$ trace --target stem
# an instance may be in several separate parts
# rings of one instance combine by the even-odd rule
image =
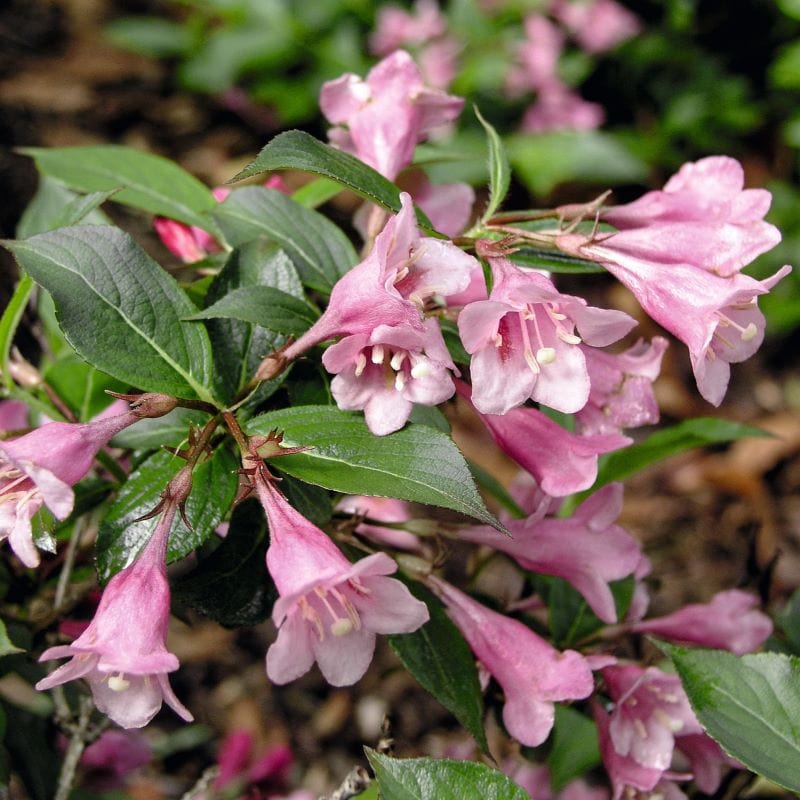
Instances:
[[[82,696],[80,702],[78,719],[73,729],[69,744],[60,772],[57,790],[54,800],[68,800],[73,785],[76,769],[87,742],[87,735],[91,713],[94,707],[92,700],[86,696]]]
[[[545,234],[526,230],[511,226],[498,225],[487,226],[487,230],[508,234],[523,240],[550,246],[552,248],[554,244],[554,234]]]
[[[77,520],[73,526],[63,564],[58,581],[53,604],[53,610],[56,614],[60,610],[64,602],[80,539],[85,527]]]
[[[244,453],[248,451],[247,439],[233,413],[229,411],[223,411],[222,415],[229,430],[239,446],[240,451]]]
[[[503,212],[496,214],[485,223],[491,226],[498,224],[527,221],[531,221],[559,217],[554,209],[550,209],[538,210],[534,209],[532,210]]]
[[[205,412],[211,414],[212,416],[217,414],[219,410],[217,407],[210,403],[200,400],[177,399],[177,405],[184,408],[204,411]]]
[[[192,444],[191,449],[186,459],[187,464],[190,468],[194,468],[203,452],[220,421],[216,416],[206,423],[196,441]]]
[[[100,450],[96,456],[96,460],[100,462],[105,469],[121,484],[127,480],[128,475],[111,455],[104,450]]]

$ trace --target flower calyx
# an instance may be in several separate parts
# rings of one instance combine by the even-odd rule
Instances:
[[[171,412],[179,405],[179,401],[175,398],[166,394],[151,392],[140,394],[126,394],[106,390],[106,393],[115,398],[129,402],[130,410],[140,418],[158,418]]]

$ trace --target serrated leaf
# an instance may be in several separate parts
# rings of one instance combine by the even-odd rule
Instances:
[[[20,151],[33,157],[40,173],[59,180],[71,189],[81,192],[107,192],[120,189],[113,197],[114,201],[193,225],[208,228],[210,219],[204,214],[216,207],[216,202],[209,188],[173,162],[160,156],[117,145],[101,145],[61,148],[24,148]]]
[[[339,278],[360,261],[351,243],[340,229],[324,216],[295,202],[278,191],[261,187],[248,187],[233,192],[212,214],[228,241],[235,247],[265,236],[287,251],[304,283],[311,288],[328,293]]]
[[[501,772],[475,762],[428,758],[396,759],[379,753],[369,748],[365,748],[366,755],[376,776],[381,800],[459,800],[473,798],[484,800],[530,800],[530,795]]]
[[[100,527],[96,549],[97,572],[104,583],[133,560],[149,538],[157,523],[158,517],[143,520],[139,518],[153,510],[160,500],[160,496],[169,481],[184,464],[183,460],[161,450],[140,464],[123,486]],[[213,457],[195,467],[191,493],[186,504],[186,514],[194,530],[189,530],[178,515],[173,525],[168,544],[167,561],[171,562],[183,557],[203,543],[213,532],[232,504],[238,484],[237,460],[226,448],[220,448]]]
[[[59,182],[46,176],[41,176],[35,195],[25,210],[16,229],[16,238],[25,238],[64,226],[63,219],[66,213],[74,216],[88,197],[96,198],[109,193],[103,193],[84,196],[75,193]],[[88,210],[79,220],[68,224],[91,224],[96,225],[111,224],[109,218],[96,207]],[[72,208],[71,212],[64,212],[68,208]]]
[[[173,586],[173,595],[179,602],[189,605],[206,616],[227,627],[237,627],[255,625],[266,620],[278,593],[266,569],[267,526],[263,511],[256,500],[247,500],[234,510],[225,539],[211,554],[204,558],[194,570],[178,579]]]
[[[599,764],[601,759],[596,725],[592,720],[571,707],[555,704],[555,719],[552,748],[547,759],[553,790],[558,792],[573,780]]]
[[[113,227],[78,226],[58,230],[5,244],[32,278],[50,292],[55,302],[60,326],[71,345],[88,363],[118,379],[144,390],[215,402],[209,387],[212,371],[210,342],[204,327],[182,322],[180,318],[194,313],[196,309],[170,276],[140,248],[130,236]]]
[[[490,219],[497,211],[502,203],[509,189],[511,176],[509,160],[503,143],[494,127],[483,117],[476,106],[474,110],[477,117],[486,132],[488,149],[489,188],[490,194],[486,210],[482,216],[483,221]]]
[[[437,598],[418,584],[409,583],[409,588],[416,597],[427,604],[430,614],[430,620],[413,633],[389,636],[389,643],[406,668],[426,690],[454,715],[484,751],[489,752],[483,725],[483,701],[474,657],[468,645],[459,631],[447,615],[443,606]]]
[[[275,288],[257,285],[235,289],[205,309],[183,319],[192,321],[219,318],[235,319],[257,325],[274,332],[298,336],[305,332],[316,320],[318,315],[306,302]]]
[[[230,402],[247,383],[266,354],[277,349],[287,341],[285,336],[248,323],[232,319],[215,319],[206,324],[212,344],[218,393]],[[213,304],[237,289],[266,286],[281,290],[297,298],[304,298],[303,288],[298,274],[289,256],[273,243],[258,240],[241,246],[233,251],[223,267],[215,277],[206,295],[206,303]],[[251,402],[260,403],[279,387],[289,372],[285,371],[273,380],[262,382]]]
[[[354,156],[325,144],[307,133],[297,130],[290,130],[277,135],[263,148],[255,159],[233,178],[233,182],[267,172],[284,169],[294,169],[318,175],[353,191],[362,197],[393,212],[400,211],[399,188],[375,170]]]
[[[723,651],[680,648],[659,642],[659,646],[669,655],[675,665],[693,709],[704,728],[727,752],[753,771],[790,790],[800,793],[800,661],[797,657],[774,653],[763,653],[738,657]]]
[[[280,457],[278,466],[281,470],[312,484],[349,494],[393,497],[451,509],[483,521],[505,532],[504,528],[486,508],[475,487],[465,460],[449,436],[426,426],[409,425],[392,435],[377,437],[368,430],[362,416],[330,406],[302,406],[268,413],[254,418],[247,425],[247,432],[266,434],[276,428],[284,432],[284,445],[310,447],[309,451]]]

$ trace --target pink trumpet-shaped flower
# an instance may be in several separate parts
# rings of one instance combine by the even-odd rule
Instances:
[[[703,732],[676,736],[675,746],[688,760],[694,780],[697,786],[704,794],[711,795],[715,794],[721,784],[723,769],[727,767],[742,768],[740,763],[726,754],[712,738]]]
[[[408,326],[379,326],[370,334],[355,334],[344,338],[324,352],[323,359],[324,368],[335,375],[330,389],[339,407],[346,410],[364,410],[367,426],[375,435],[382,436],[400,429],[406,422],[415,404],[434,406],[450,398],[455,391],[451,373],[457,371],[449,355],[436,319],[427,319],[422,333]]]
[[[564,44],[564,36],[555,25],[542,15],[535,14],[527,16],[524,22],[526,38],[519,48],[518,55],[519,63],[509,71],[506,81],[508,91],[513,95],[532,89],[540,92],[552,87],[562,85],[558,73],[558,63]]]
[[[642,559],[641,545],[623,529],[614,523],[622,508],[622,484],[612,484],[601,489],[582,503],[570,517],[538,519],[535,514],[530,520],[507,520],[505,524],[513,536],[503,536],[488,526],[475,526],[460,528],[458,538],[488,546],[512,556],[523,568],[542,574],[562,577],[581,593],[596,615],[606,623],[616,623],[617,617],[614,600],[608,583],[635,573]]]
[[[378,56],[385,56],[401,47],[408,45],[421,45],[444,34],[446,30],[446,22],[435,0],[416,0],[412,14],[393,4],[380,7],[377,12],[376,29],[369,37],[370,50]]]
[[[459,315],[458,324],[463,346],[472,356],[470,368],[473,381],[472,403],[483,414],[502,415],[529,398],[566,413],[573,413],[583,408],[589,398],[590,386],[584,353],[578,345],[583,341],[594,346],[607,345],[621,338],[637,323],[624,312],[589,307],[583,299],[560,293],[549,278],[540,273],[517,268],[504,258],[489,258],[495,283],[488,300],[475,302],[465,307]]]
[[[391,217],[377,237],[370,255],[342,277],[333,288],[328,306],[323,314],[308,331],[283,352],[284,357],[291,361],[313,345],[336,336],[359,334],[371,334],[380,326],[411,328],[424,333],[425,329],[420,310],[425,301],[436,295],[447,296],[461,292],[468,287],[475,271],[480,269],[478,262],[451,243],[429,237],[420,236],[411,199],[407,193],[400,193],[401,210]]]
[[[9,399],[4,400],[0,400],[0,436],[27,427],[28,423],[28,408],[26,404],[20,401]]]
[[[638,18],[623,6],[613,0],[554,0],[550,6],[549,12],[568,29],[586,52],[596,54],[609,50],[626,40],[638,34],[643,28]]]
[[[71,486],[83,478],[90,470],[97,452],[117,433],[141,418],[133,412],[129,411],[118,415],[80,424],[52,422],[15,439],[0,441],[0,540],[7,538],[12,549],[27,567],[36,567],[41,559],[32,541],[31,519],[44,504],[57,519],[65,519],[72,511],[74,496]]]
[[[456,119],[463,107],[463,99],[426,87],[419,69],[407,52],[398,50],[385,58],[369,71],[365,81],[351,72],[324,84],[320,94],[320,107],[327,119],[336,126],[328,133],[331,142],[342,149],[352,153],[392,181],[412,161],[415,146],[433,129]]]
[[[624,428],[630,428],[657,423],[659,419],[659,410],[652,386],[660,371],[662,357],[669,343],[662,337],[655,337],[649,344],[641,340],[622,353],[612,354],[593,348],[583,348],[590,380],[590,391],[588,403],[575,416],[583,434],[600,434],[620,432]]]
[[[632,443],[631,438],[618,434],[609,434],[582,436],[568,431],[536,408],[523,407],[513,409],[502,415],[479,414],[495,441],[502,450],[535,478],[540,487],[545,493],[554,497],[562,497],[590,487],[597,477],[598,454],[614,451]],[[458,394],[468,399],[469,389],[462,381],[455,381]]]
[[[727,650],[737,655],[742,655],[758,649],[771,634],[774,627],[769,617],[757,609],[760,600],[754,595],[738,590],[728,590],[716,594],[709,603],[701,604],[690,604],[667,616],[639,622],[630,629],[636,632],[653,634],[677,642]]]
[[[527,108],[521,124],[521,130],[527,133],[542,133],[550,131],[571,130],[579,131],[596,129],[604,123],[606,115],[605,111],[601,105],[586,100],[565,85],[558,84],[539,91],[536,102]]]
[[[442,580],[430,576],[430,586],[446,604],[450,617],[463,634],[475,656],[500,685],[505,693],[503,720],[508,732],[521,743],[530,746],[537,746],[547,739],[554,723],[554,702],[588,697],[593,689],[592,671],[583,656],[572,650],[560,652],[522,623],[488,609]]]
[[[405,501],[393,498],[361,496],[345,496],[335,505],[338,511],[371,518],[373,520],[392,523],[409,521],[413,516],[409,504]],[[355,532],[378,543],[405,550],[418,550],[420,546],[419,538],[410,531],[386,527],[362,521],[356,528]]]
[[[710,403],[719,406],[726,392],[730,376],[730,364],[744,361],[755,353],[764,339],[765,318],[757,306],[756,297],[766,293],[792,269],[788,265],[761,282],[739,272],[726,278],[688,264],[663,264],[633,256],[616,247],[616,237],[622,234],[611,234],[600,242],[592,242],[581,234],[565,234],[557,238],[557,245],[564,251],[600,262],[631,291],[647,314],[687,345],[700,394]]]
[[[257,468],[256,489],[269,523],[270,543],[267,553],[267,566],[280,595],[273,609],[273,621],[279,628],[278,637],[267,653],[267,674],[274,683],[284,684],[306,673],[316,660],[327,681],[336,686],[350,685],[362,677],[372,659],[376,634],[412,633],[430,618],[425,604],[415,599],[400,581],[386,577],[397,569],[396,563],[384,553],[376,553],[353,564],[348,561],[326,534],[299,514]]]
[[[156,715],[164,700],[183,720],[190,721],[194,718],[175,696],[166,676],[179,668],[178,659],[165,648],[169,616],[170,593],[166,575],[165,561],[167,542],[179,501],[173,498],[167,505],[148,543],[133,563],[114,576],[105,588],[96,614],[88,628],[71,645],[52,647],[43,653],[39,661],[68,657],[72,659],[37,683],[36,688],[42,691],[81,677],[89,681],[96,707],[123,728],[142,728]],[[170,486],[181,484],[181,498],[188,496],[191,478],[181,471]]]
[[[85,749],[80,760],[80,766],[89,772],[88,783],[92,788],[107,791],[124,788],[126,777],[153,760],[153,750],[146,738],[141,732],[136,730],[126,731],[111,729],[103,732],[100,737]]]
[[[649,769],[666,770],[671,764],[676,735],[702,733],[702,729],[693,712],[677,675],[666,673],[654,667],[644,668],[634,665],[616,665],[603,669],[602,674],[615,705],[609,725],[609,733],[616,752],[631,759],[641,766]]]
[[[781,242],[779,229],[763,220],[771,202],[771,193],[764,189],[744,189],[744,171],[737,160],[725,156],[713,156],[683,165],[660,191],[651,191],[629,204],[610,207],[601,211],[600,218],[620,230],[610,241],[612,246],[632,257],[662,263],[689,264],[728,277]]]

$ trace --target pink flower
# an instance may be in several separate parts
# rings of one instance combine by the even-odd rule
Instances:
[[[12,549],[26,566],[35,568],[41,560],[32,540],[31,520],[44,503],[57,519],[65,519],[72,511],[74,496],[71,486],[83,478],[89,471],[97,453],[114,435],[141,418],[133,412],[129,411],[118,415],[80,424],[52,422],[15,439],[0,441],[0,540],[7,538]]]
[[[588,697],[593,689],[592,673],[584,658],[575,651],[558,651],[521,622],[488,609],[440,579],[429,577],[430,586],[446,604],[450,616],[462,633],[479,662],[499,683],[505,694],[503,720],[508,732],[523,744],[535,747],[546,740],[554,723],[554,702]]]
[[[632,292],[646,313],[687,345],[700,394],[710,403],[719,406],[726,392],[730,376],[730,364],[742,362],[755,353],[763,340],[765,320],[756,303],[756,297],[766,293],[792,269],[787,264],[769,278],[759,281],[738,272],[726,278],[688,264],[660,263],[633,256],[616,247],[617,237],[622,234],[610,234],[604,241],[593,243],[580,234],[565,234],[558,237],[557,244],[564,251],[600,262]]]
[[[324,84],[320,96],[320,107],[327,119],[336,126],[328,134],[333,144],[353,154],[392,181],[412,161],[414,148],[432,130],[457,118],[463,105],[462,99],[425,86],[419,69],[407,52],[398,50],[385,58],[370,70],[365,81],[351,72]]]
[[[401,47],[412,45],[421,45],[444,34],[446,30],[446,22],[435,0],[416,0],[412,14],[397,6],[391,5],[379,7],[377,14],[376,29],[369,37],[370,51],[379,56],[386,56]]]
[[[124,731],[113,729],[102,732],[100,737],[85,749],[80,760],[81,767],[90,772],[88,783],[93,787],[105,791],[122,788],[127,777],[141,767],[149,763],[153,757],[152,748],[142,733],[138,731]]]
[[[284,684],[306,673],[316,660],[327,681],[336,686],[350,685],[362,677],[372,659],[376,633],[391,634],[413,632],[430,618],[425,604],[415,599],[400,581],[385,577],[397,569],[396,563],[384,553],[376,553],[353,564],[348,561],[326,534],[299,514],[261,472],[256,472],[256,489],[267,516],[270,533],[267,566],[280,595],[273,609],[273,621],[279,628],[278,637],[267,653],[267,674],[274,683]]]
[[[642,766],[631,758],[618,752],[614,746],[610,733],[610,717],[598,702],[592,702],[592,708],[598,731],[599,745],[603,763],[612,785],[612,800],[620,800],[623,796],[628,797],[632,794],[627,791],[629,787],[644,792],[649,792],[659,783],[665,770]]]
[[[708,604],[690,604],[667,616],[637,623],[630,629],[636,632],[653,634],[677,642],[728,650],[737,655],[742,655],[758,649],[771,634],[773,627],[770,618],[756,608],[760,602],[756,596],[739,590],[728,590],[716,594]]]
[[[527,108],[520,127],[525,133],[544,133],[550,131],[572,130],[579,131],[596,129],[604,123],[606,114],[602,106],[584,99],[578,94],[565,85],[555,85],[539,92],[536,102]]]
[[[482,414],[503,415],[529,398],[566,413],[573,413],[583,408],[589,397],[590,385],[585,356],[579,345],[583,340],[594,346],[603,346],[618,340],[637,324],[624,312],[589,307],[584,299],[560,293],[549,278],[538,272],[517,268],[504,258],[489,258],[495,283],[488,300],[475,302],[465,307],[459,315],[458,324],[463,346],[472,356],[470,367],[473,383],[472,403]]]
[[[740,763],[724,753],[719,745],[705,733],[694,733],[676,737],[675,745],[687,758],[697,787],[705,794],[712,795],[716,793],[722,781],[722,770],[726,767],[743,768]]]
[[[28,408],[26,404],[20,401],[9,399],[4,400],[0,400],[0,436],[4,435],[10,432],[16,431],[28,427]]]
[[[590,487],[597,477],[597,462],[599,454],[615,450],[632,443],[631,438],[618,434],[608,434],[584,436],[569,432],[536,408],[523,407],[513,409],[502,415],[480,414],[482,420],[501,449],[534,477],[544,492],[554,497],[562,497]],[[456,387],[459,394],[465,396],[469,390],[458,380]]]
[[[371,334],[356,334],[346,337],[326,350],[323,356],[324,367],[335,376],[331,384],[331,391],[340,409],[347,410],[364,410],[367,425],[374,435],[382,436],[400,429],[406,422],[415,404],[434,406],[450,398],[455,392],[451,374],[456,368],[449,355],[436,319],[426,319],[423,333],[406,326],[379,325]]]
[[[505,524],[513,536],[503,536],[488,526],[475,526],[460,528],[458,538],[488,546],[511,556],[524,568],[541,574],[562,577],[581,593],[596,615],[606,623],[615,623],[617,619],[614,599],[607,583],[635,573],[642,559],[641,545],[623,529],[614,523],[622,508],[622,484],[611,484],[601,489],[579,505],[571,517],[538,519],[536,515],[528,520],[507,520]]]
[[[404,522],[413,518],[408,502],[393,498],[358,496],[345,496],[335,505],[338,511],[366,517],[384,522]],[[419,539],[411,531],[385,527],[363,522],[355,528],[355,532],[378,543],[405,550],[418,550],[420,545]]]
[[[284,357],[290,361],[315,344],[339,335],[372,334],[378,326],[412,328],[424,335],[426,329],[419,309],[433,296],[448,296],[466,289],[475,271],[480,269],[479,262],[449,242],[420,235],[410,196],[401,192],[401,211],[391,217],[377,237],[370,255],[342,277],[333,288],[327,309],[312,327],[284,352]]]
[[[179,668],[178,659],[165,648],[169,616],[170,594],[166,576],[165,557],[168,537],[177,508],[177,501],[168,504],[148,543],[134,562],[113,577],[104,590],[97,612],[89,627],[71,645],[48,648],[39,661],[68,657],[72,659],[37,683],[35,687],[41,691],[82,677],[89,682],[96,707],[123,728],[142,728],[156,715],[164,700],[183,720],[192,721],[192,715],[179,701],[172,690],[167,674]]]
[[[622,353],[612,354],[593,348],[583,348],[590,380],[590,391],[588,403],[575,416],[583,434],[616,433],[623,429],[658,423],[660,411],[651,386],[660,373],[661,360],[669,342],[662,337],[655,337],[649,344],[641,340]]]
[[[422,171],[410,170],[404,174],[399,182],[409,193],[431,222],[436,230],[452,238],[461,234],[469,222],[475,200],[475,192],[467,183],[433,184]]]
[[[518,55],[519,64],[509,71],[506,81],[508,91],[512,94],[518,94],[532,89],[538,91],[561,84],[558,74],[558,64],[564,43],[564,38],[561,32],[544,16],[537,14],[526,17],[524,23],[526,39],[519,48]]]
[[[254,754],[255,746],[254,738],[246,729],[235,729],[228,734],[220,746],[217,758],[219,771],[213,785],[215,790],[220,791],[237,781],[237,789],[241,790],[252,784],[270,781],[270,787],[282,789],[285,785],[293,760],[292,752],[288,746],[279,744],[269,747],[258,756]]]
[[[612,247],[632,257],[659,263],[689,264],[728,277],[780,242],[781,236],[777,228],[763,220],[771,202],[771,193],[763,189],[744,189],[744,172],[738,161],[725,156],[714,156],[683,165],[660,191],[651,191],[629,204],[607,208],[601,212],[601,218],[621,231],[608,241]]]
[[[666,673],[654,667],[645,669],[636,665],[619,665],[605,668],[602,674],[615,705],[609,725],[609,732],[615,751],[620,755],[629,757],[643,768],[665,771],[671,764],[676,734],[703,733],[677,675]]]
[[[601,53],[638,34],[643,28],[638,18],[623,6],[612,0],[554,0],[550,6],[550,13],[560,21],[575,37],[583,49],[589,53]]]

